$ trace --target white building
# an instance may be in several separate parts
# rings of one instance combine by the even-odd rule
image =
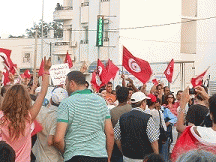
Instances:
[[[92,0],[64,0],[62,6],[54,12],[54,21],[64,21],[64,41],[69,43],[67,50],[69,50],[76,62],[85,61],[89,64],[97,60],[98,56],[102,60],[107,60],[109,57],[116,65],[121,65],[122,55],[122,45],[126,46],[132,54],[153,63],[158,62],[169,62],[172,58],[179,62],[189,61],[190,63],[175,64],[175,71],[174,78],[176,82],[170,86],[176,90],[183,89],[186,85],[190,84],[190,78],[201,73],[206,70],[208,66],[211,66],[207,74],[211,75],[211,80],[216,80],[215,49],[216,51],[216,17],[215,19],[216,3],[212,0],[195,0],[191,1],[183,0],[144,0]],[[104,45],[98,50],[96,43],[97,15],[103,15],[105,20],[104,31]],[[152,64],[153,71],[157,77],[162,74],[167,65],[161,63],[156,65]],[[58,54],[62,47],[57,47],[56,54]],[[65,51],[61,53],[66,54]]]
[[[0,48],[4,48],[7,49],[12,50],[11,55],[11,59],[15,65],[16,64],[17,64],[18,72],[19,70],[21,74],[22,73],[27,69],[28,69],[32,72],[33,72],[34,64],[35,44],[35,39],[33,38],[9,38],[7,39],[0,39]],[[43,56],[49,57],[51,54],[53,58],[52,62],[54,63],[58,63],[58,57],[52,55],[53,53],[53,51],[54,43],[59,39],[53,38],[44,38],[43,43]],[[36,65],[37,69],[39,69],[42,58],[41,53],[41,39],[38,39],[37,42],[37,48]],[[3,64],[0,64],[1,65],[0,70],[4,69],[3,68]]]

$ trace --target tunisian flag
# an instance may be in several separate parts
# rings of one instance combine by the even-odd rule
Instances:
[[[92,84],[96,91],[97,93],[99,91],[100,87],[102,87],[104,84],[103,85],[98,74],[96,70],[92,73],[91,85]]]
[[[8,68],[10,73],[11,72],[13,74],[15,74],[16,70],[15,72],[15,69],[17,65],[13,63],[10,57],[11,53],[11,50],[0,48],[0,55],[4,61],[4,63]]]
[[[30,71],[29,70],[25,70],[24,74],[25,78],[26,78],[30,79],[31,77]]]
[[[2,77],[3,86],[8,85],[6,84],[10,83],[9,74],[9,72],[7,68],[6,67],[4,68],[2,74],[3,72],[3,79]]]
[[[123,46],[123,59],[122,66],[124,66],[127,71],[133,75],[143,83],[146,83],[150,78],[152,74],[152,70],[148,62],[139,58],[135,57]]]
[[[40,66],[39,73],[38,71],[38,76],[43,76],[44,70],[44,60],[42,59]]]
[[[168,65],[165,71],[164,72],[165,75],[168,81],[168,82],[172,83],[173,74],[174,70],[174,59],[172,59],[170,63]]]
[[[67,52],[64,63],[68,63],[69,67],[69,68],[73,67],[73,64],[70,56],[69,56],[68,52]]]
[[[101,82],[103,83],[103,85],[107,84],[108,80],[107,82],[107,70],[102,62],[98,59],[97,68],[97,72]]]
[[[152,83],[156,86],[159,84],[158,80],[156,78],[152,80]]]
[[[191,79],[191,83],[193,86],[194,87],[202,85],[203,81],[203,77],[204,77],[208,69],[207,70],[195,78],[193,78]]]
[[[107,81],[108,83],[111,79],[115,80],[114,79],[116,75],[119,70],[119,68],[114,64],[113,63],[109,58],[106,68],[107,72],[107,77],[106,75]]]

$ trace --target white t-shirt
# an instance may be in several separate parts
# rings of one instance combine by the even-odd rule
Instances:
[[[199,133],[202,139],[203,140],[210,143],[215,143],[216,145],[216,130],[215,132],[212,128],[200,127],[202,126],[197,126],[197,130]]]
[[[32,150],[36,158],[36,162],[62,162],[64,161],[63,158],[58,150],[53,146],[48,146],[48,136],[51,135],[55,135],[56,128],[57,122],[57,111],[58,107],[52,105],[48,108],[46,107],[42,107],[37,117],[38,122],[42,124],[43,128],[43,130],[37,134],[37,139]]]

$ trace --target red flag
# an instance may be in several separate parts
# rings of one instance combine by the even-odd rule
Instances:
[[[193,86],[194,87],[202,85],[203,79],[203,78],[205,75],[208,69],[207,70],[195,78],[193,78],[191,79],[191,83]]]
[[[107,81],[108,83],[111,79],[115,80],[114,79],[116,75],[119,70],[119,68],[115,65],[113,63],[109,58],[106,68],[107,72],[107,75],[106,79],[107,77]]]
[[[38,71],[38,76],[43,76],[44,70],[44,60],[42,59],[40,66],[39,73]]]
[[[9,74],[9,72],[6,67],[5,69],[4,67],[3,72],[3,79],[2,77],[3,84],[4,86],[10,83]]]
[[[148,62],[139,58],[135,57],[124,47],[123,48],[123,60],[122,64],[128,72],[135,76],[138,79],[143,83],[146,83],[150,78],[152,74],[152,70]]]
[[[172,59],[170,63],[168,65],[165,71],[164,72],[165,75],[168,81],[168,82],[172,83],[173,74],[174,70],[174,60]]]
[[[11,53],[11,50],[0,48],[0,55],[4,61],[4,64],[9,68],[9,72],[12,72],[10,73],[15,74],[16,70],[15,72],[15,69],[17,65],[13,63],[10,57]]]
[[[99,91],[100,87],[101,87],[105,84],[102,83],[98,74],[95,70],[92,74],[91,84],[92,84],[97,92]]]
[[[25,70],[24,74],[25,78],[26,78],[30,79],[31,77],[30,71],[29,70]]]
[[[98,59],[97,68],[97,73],[99,77],[101,82],[103,83],[101,84],[107,84],[108,80],[107,82],[107,69],[105,68],[103,63]]]
[[[159,83],[157,79],[153,79],[152,82],[156,87]]]
[[[69,56],[68,52],[67,52],[64,63],[68,63],[69,67],[69,68],[73,67],[73,64],[70,56]]]

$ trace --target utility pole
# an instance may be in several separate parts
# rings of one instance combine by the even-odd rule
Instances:
[[[37,80],[36,77],[36,68],[37,54],[37,44],[38,30],[38,26],[36,26],[36,30],[35,39],[35,46],[34,59],[34,67],[33,76],[33,80],[36,81]]]
[[[41,30],[42,28],[41,35],[41,59],[43,59],[43,19],[44,15],[43,17],[44,13],[44,0],[42,0],[42,25]]]

